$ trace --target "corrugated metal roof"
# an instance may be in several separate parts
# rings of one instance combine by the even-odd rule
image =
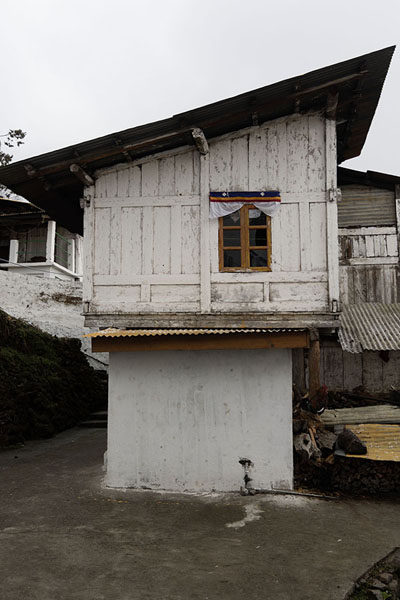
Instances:
[[[340,425],[365,424],[369,423],[378,424],[400,424],[400,407],[388,404],[370,406],[329,410],[325,410],[321,415],[321,419],[326,426]]]
[[[186,335],[198,335],[231,334],[243,333],[247,334],[262,333],[277,333],[291,331],[305,331],[305,329],[239,329],[241,328],[233,329],[232,328],[226,329],[180,329],[134,329],[124,330],[109,328],[98,332],[87,334],[82,337],[88,337],[92,338],[103,337],[113,338],[120,337],[137,337]]]
[[[364,303],[355,305],[344,305],[340,318],[340,327],[338,333],[339,340],[343,350],[352,353],[360,353],[364,351],[400,350],[400,304]]]
[[[400,176],[368,170],[364,172],[339,166],[337,170],[337,178],[339,186],[355,184],[358,185],[363,185],[377,187],[393,191],[395,186],[396,185],[400,185]]]
[[[369,186],[352,184],[341,186],[342,196],[341,200],[338,204],[338,224],[339,228],[346,227],[374,226],[390,226],[396,224],[396,213],[395,196],[394,191]]]
[[[380,461],[391,461],[400,462],[400,425],[365,424],[348,426],[345,428],[354,432],[367,447],[367,454],[363,455],[356,455],[346,454],[346,457],[350,457]]]
[[[260,124],[277,118],[296,113],[320,112],[325,114],[329,96],[338,94],[336,114],[337,123],[338,157],[339,162],[359,155],[365,142],[380,96],[395,47],[389,47],[384,49],[332,65],[236,96],[179,114],[167,119],[118,132],[4,166],[0,170],[0,183],[41,207],[58,222],[74,232],[82,233],[82,211],[78,200],[82,197],[82,184],[69,169],[72,164],[79,164],[91,176],[96,170],[172,148],[194,143],[191,133],[194,128],[201,128],[208,139],[253,125],[255,120]]]

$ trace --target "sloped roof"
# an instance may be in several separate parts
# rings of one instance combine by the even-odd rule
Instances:
[[[340,327],[338,333],[339,340],[343,350],[352,353],[360,353],[364,351],[369,351],[400,350],[400,304],[366,303],[354,305],[344,305],[343,310],[340,316]]]
[[[90,176],[98,169],[161,151],[193,143],[192,132],[193,128],[201,128],[208,139],[233,131],[295,113],[334,111],[337,119],[338,151],[338,162],[355,157],[360,154],[376,109],[393,52],[394,46],[383,49],[298,76],[156,122],[115,133],[11,164],[0,169],[0,183],[41,207],[52,217],[72,231],[82,233],[82,212],[79,205],[83,185],[70,170],[71,164],[79,164]]]

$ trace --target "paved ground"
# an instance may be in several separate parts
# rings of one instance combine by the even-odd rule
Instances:
[[[261,599],[266,600],[341,600],[355,579],[372,564],[400,544],[400,505],[392,502],[345,501],[334,502],[288,497],[264,497],[247,498],[231,495],[201,497],[129,491],[111,491],[102,488],[102,457],[105,446],[105,431],[73,429],[47,441],[30,443],[23,449],[0,453],[0,600],[171,600]]]

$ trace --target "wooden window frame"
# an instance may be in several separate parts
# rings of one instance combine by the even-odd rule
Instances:
[[[220,272],[245,272],[262,271],[266,272],[271,271],[271,217],[266,215],[266,225],[249,225],[249,210],[253,209],[258,210],[253,204],[240,207],[240,225],[236,226],[224,226],[223,221],[224,217],[219,217],[219,268]],[[262,267],[254,267],[250,266],[250,249],[267,250],[267,265]],[[228,267],[224,266],[224,250],[241,250],[241,266],[237,267]],[[267,237],[267,246],[250,246],[250,230],[255,229],[266,229]],[[240,246],[224,246],[223,237],[224,230],[240,230]]]

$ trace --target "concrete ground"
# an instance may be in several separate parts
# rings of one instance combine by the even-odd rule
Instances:
[[[306,498],[259,496],[247,498],[231,494],[200,496],[112,490],[102,488],[102,460],[106,442],[104,430],[86,430],[72,429],[50,440],[28,443],[23,449],[3,451],[0,455],[0,600],[171,600],[259,599],[288,600],[341,600],[355,580],[372,564],[400,544],[400,505],[394,502],[350,501],[324,501]]]

